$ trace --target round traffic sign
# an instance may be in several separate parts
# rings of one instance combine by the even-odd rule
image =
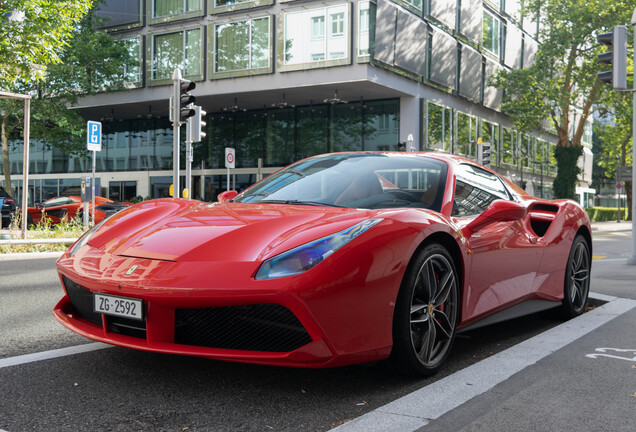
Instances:
[[[234,161],[234,155],[232,153],[228,153],[226,157],[227,158],[227,162],[230,164],[232,164]]]

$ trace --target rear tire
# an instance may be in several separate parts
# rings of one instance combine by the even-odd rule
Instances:
[[[584,312],[587,305],[590,281],[591,259],[590,249],[586,241],[582,235],[577,235],[574,240],[568,258],[564,284],[564,296],[561,309],[562,316],[567,319],[573,318],[580,315]]]
[[[423,248],[408,268],[397,298],[393,322],[393,348],[388,362],[396,373],[413,376],[430,376],[438,371],[451,351],[459,318],[459,278],[452,259],[446,248],[436,243],[431,243]]]
[[[29,213],[27,216],[27,228],[32,227],[30,226],[34,225],[33,219],[31,215]]]

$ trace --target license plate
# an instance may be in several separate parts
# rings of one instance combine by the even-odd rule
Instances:
[[[143,320],[143,300],[102,294],[94,294],[94,311],[100,313],[139,320]]]

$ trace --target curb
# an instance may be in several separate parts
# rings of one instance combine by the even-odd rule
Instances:
[[[0,245],[16,245],[39,244],[71,244],[77,241],[77,238],[60,238],[58,239],[16,239],[0,240]]]
[[[36,259],[55,258],[59,258],[65,251],[57,251],[55,252],[34,252],[20,253],[0,254],[0,262],[9,261],[13,261],[25,259]]]

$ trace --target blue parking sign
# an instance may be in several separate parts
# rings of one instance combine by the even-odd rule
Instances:
[[[102,126],[101,122],[93,121],[87,121],[87,150],[92,151],[101,151],[101,136]]]

